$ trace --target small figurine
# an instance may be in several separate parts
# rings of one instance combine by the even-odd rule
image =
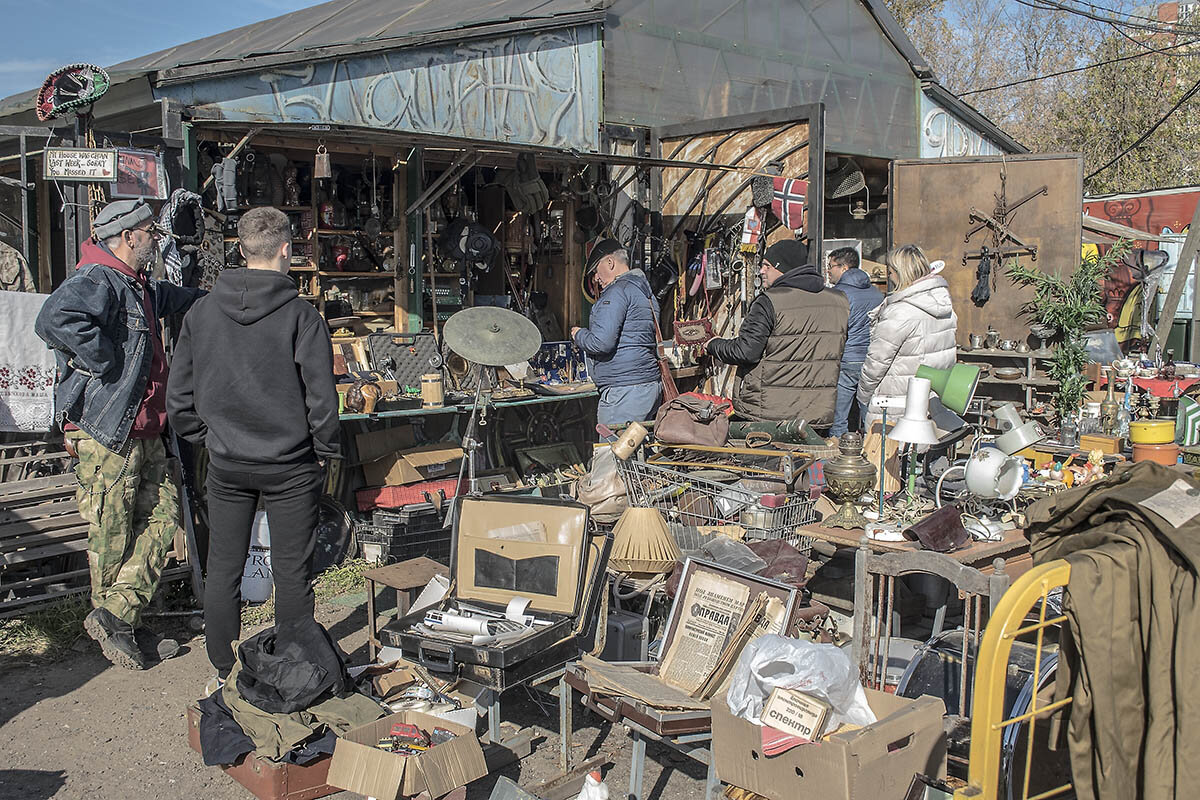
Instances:
[[[295,165],[289,162],[284,173],[285,195],[285,204],[292,207],[300,206],[300,187],[298,179],[298,171]]]

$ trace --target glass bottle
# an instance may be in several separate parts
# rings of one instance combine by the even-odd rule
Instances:
[[[1107,387],[1107,394],[1100,406],[1101,430],[1105,435],[1114,435],[1117,428],[1117,416],[1120,405],[1115,397],[1115,379],[1111,372],[1108,376]]]
[[[1159,379],[1173,381],[1176,374],[1176,368],[1174,360],[1174,352],[1172,348],[1165,351],[1165,357],[1162,365],[1159,371]]]
[[[1074,414],[1064,414],[1060,422],[1059,431],[1059,441],[1062,446],[1067,447],[1076,447],[1078,444],[1078,426]]]
[[[1124,439],[1128,439],[1130,424],[1132,419],[1130,410],[1126,404],[1121,404],[1117,412],[1117,422],[1115,435]]]

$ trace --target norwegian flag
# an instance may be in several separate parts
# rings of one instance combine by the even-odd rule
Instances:
[[[803,229],[803,215],[809,183],[805,180],[774,177],[773,182],[772,210],[785,227],[794,231],[799,231]]]

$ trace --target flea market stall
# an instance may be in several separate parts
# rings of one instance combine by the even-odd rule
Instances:
[[[244,263],[236,223],[250,208],[277,207],[291,221],[291,279],[330,329],[344,458],[329,464],[317,529],[316,568],[366,559],[369,659],[295,704],[267,703],[235,678],[187,710],[190,745],[259,797],[322,796],[344,789],[375,797],[449,796],[532,750],[535,732],[502,730],[515,690],[557,694],[563,785],[586,781],[571,753],[581,707],[630,736],[630,796],[640,799],[648,741],[704,766],[708,798],[726,782],[739,797],[794,798],[797,786],[819,797],[937,797],[968,775],[973,694],[989,620],[1032,564],[1030,533],[1039,502],[1104,483],[1128,461],[1200,459],[1200,403],[1186,394],[1199,373],[1164,352],[1122,353],[1104,333],[1099,281],[1130,251],[1120,243],[1081,267],[1079,157],[1002,155],[920,160],[918,107],[929,73],[884,7],[848,1],[802,11],[844,44],[813,56],[761,38],[774,14],[799,13],[792,5],[739,3],[696,22],[675,3],[558,3],[537,14],[461,8],[462,26],[446,28],[444,4],[415,4],[398,17],[390,4],[355,4],[332,16],[301,16],[148,57],[139,78],[157,105],[131,110],[158,122],[169,181],[154,190],[179,247],[162,261],[168,280],[205,289]],[[919,242],[945,283],[958,321],[953,366],[920,369],[901,393],[859,410],[872,429],[826,440],[799,407],[785,420],[744,419],[734,413],[740,374],[704,355],[711,338],[736,336],[763,284],[762,257],[768,245],[798,238],[826,276],[830,249],[851,248],[876,287],[889,284],[882,256],[892,245]],[[587,325],[600,291],[585,268],[593,244],[612,236],[649,281],[661,328],[656,353],[680,395],[651,419],[597,427],[595,376],[570,331]],[[39,554],[83,556],[86,528],[71,506],[69,472],[23,480],[3,502],[1,585],[18,603],[57,577],[10,567]],[[25,252],[51,286],[87,231],[87,182],[37,184],[70,187],[57,214],[37,212],[30,228],[62,231],[61,264],[44,236]],[[1012,715],[1046,700],[1058,640],[1014,644],[1018,663],[1000,687]],[[205,559],[207,453],[183,450],[190,561],[195,578]],[[260,714],[302,717],[306,730],[213,751],[211,727],[252,733]],[[1007,790],[1021,782],[1029,760],[992,781]],[[92,151],[109,149],[77,129],[69,143]],[[85,591],[82,566],[66,566],[71,591]],[[18,163],[25,170],[30,133],[19,133]],[[1012,727],[1014,741],[1034,741],[1031,724]]]

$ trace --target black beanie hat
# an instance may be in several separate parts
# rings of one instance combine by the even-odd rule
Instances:
[[[803,242],[797,239],[786,239],[777,242],[768,247],[763,255],[764,259],[772,264],[781,272],[787,272],[808,263],[808,246]]]

